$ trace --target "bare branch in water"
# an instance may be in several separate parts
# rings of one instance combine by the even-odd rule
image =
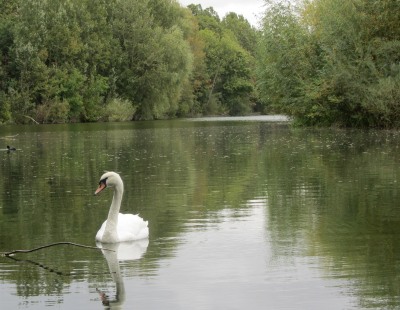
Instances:
[[[40,123],[36,121],[36,120],[29,116],[25,115],[22,115],[25,117],[31,120],[36,124],[38,124]]]
[[[40,250],[46,248],[59,245],[70,245],[84,248],[100,250],[113,251],[113,250],[108,249],[104,248],[100,248],[91,246],[83,245],[75,243],[69,242],[56,242],[58,243],[54,243],[38,247],[33,249],[25,250],[15,250],[8,252],[0,253],[3,255],[7,257],[8,257],[14,254],[21,253],[28,253]]]

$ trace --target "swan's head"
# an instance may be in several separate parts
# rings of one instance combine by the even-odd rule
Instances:
[[[121,178],[118,173],[112,172],[106,172],[101,176],[98,187],[94,194],[96,195],[101,192],[101,191],[107,187],[123,187],[123,183]]]

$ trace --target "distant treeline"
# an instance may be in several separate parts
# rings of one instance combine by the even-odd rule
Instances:
[[[221,20],[213,8],[206,8],[193,4],[184,8],[175,0],[0,0],[0,122],[26,123],[31,122],[49,123],[152,119],[208,115],[238,115],[258,112],[265,113],[278,112],[292,116],[297,124],[369,127],[400,127],[400,2],[396,0],[371,1],[367,0],[265,0],[265,11],[259,29],[252,27],[244,17],[231,12]]]
[[[212,8],[204,9],[197,4],[184,9],[176,0],[0,0],[0,122],[14,122],[19,123],[36,121],[42,123],[81,122],[104,120],[152,119],[209,114],[243,114],[252,112],[256,102],[254,70],[254,52],[256,48],[256,30],[242,17],[232,13],[221,20]]]

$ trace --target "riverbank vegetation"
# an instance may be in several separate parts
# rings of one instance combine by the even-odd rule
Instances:
[[[213,9],[194,4],[184,8],[175,0],[102,0],[94,2],[90,0],[0,0],[0,123],[27,123],[31,122],[50,123],[134,120],[210,115],[242,115],[252,113],[284,113],[294,118],[296,124],[371,127],[400,127],[400,113],[400,5],[398,1],[338,0],[265,0],[265,12],[259,28],[252,27],[242,16],[232,12],[221,19]]]
[[[220,20],[213,8],[205,9],[198,5],[191,5],[190,9],[181,7],[176,0],[109,0],[105,1],[77,0],[9,0],[0,2],[0,122],[30,123],[33,119],[40,123],[81,122],[107,120],[151,119],[210,114],[225,114],[230,115],[250,113],[255,102],[254,56],[256,31],[247,21],[233,13]]]
[[[391,0],[372,1],[366,0],[310,0],[293,4],[293,0],[270,3],[263,21],[263,35],[261,39],[258,65],[261,97],[267,106],[293,116],[298,124],[313,125],[329,125],[365,127],[400,127],[400,2]]]

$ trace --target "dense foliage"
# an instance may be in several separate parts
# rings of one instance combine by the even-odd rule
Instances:
[[[200,5],[190,5],[189,7],[199,23],[199,30],[198,35],[203,43],[205,56],[202,73],[199,69],[200,75],[196,79],[195,83],[196,87],[195,94],[198,103],[201,107],[200,113],[205,114],[228,114],[233,115],[251,113],[253,103],[255,103],[254,92],[254,77],[252,76],[255,66],[255,61],[254,54],[257,44],[257,33],[244,18],[233,13],[228,14],[221,23],[216,12],[211,7],[203,11]]]
[[[370,1],[366,0],[312,0],[298,1],[295,6],[293,1],[267,1],[269,5],[263,21],[262,37],[260,45],[258,72],[261,97],[267,108],[285,113],[294,117],[298,123],[309,125],[329,125],[371,127],[400,127],[400,2],[393,0]]]
[[[212,9],[203,10],[200,6],[196,6],[196,13],[182,7],[174,0],[103,0],[99,1],[83,0],[0,0],[0,122],[64,122],[110,120],[148,119],[215,113],[239,114],[251,111],[254,100],[254,79],[251,74],[254,63],[255,38],[256,30],[243,18],[234,14],[221,21]],[[240,30],[244,26],[251,40],[243,38]]]
[[[255,112],[279,112],[293,117],[299,125],[325,125],[392,128],[400,125],[400,2],[393,0],[372,1],[366,0],[265,0],[265,13],[260,30],[253,27],[240,15],[229,13],[221,20],[212,7],[204,9],[194,3],[184,8],[175,0],[102,0],[94,2],[90,0],[0,0],[0,122],[32,122],[49,123],[154,119],[206,115],[240,115]]]

